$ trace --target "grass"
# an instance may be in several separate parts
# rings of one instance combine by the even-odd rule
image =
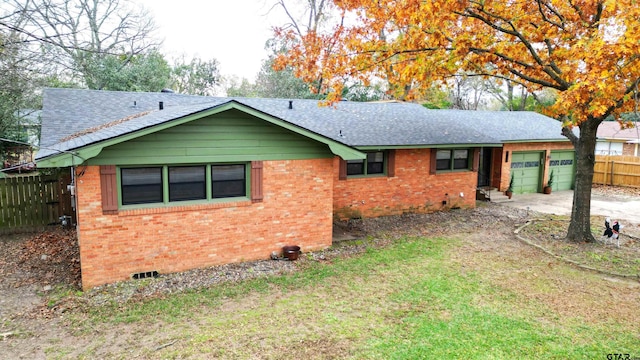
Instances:
[[[363,254],[330,262],[309,262],[303,270],[289,275],[258,279],[135,303],[115,305],[94,309],[83,321],[84,326],[96,330],[112,328],[135,328],[140,341],[108,353],[110,357],[125,358],[136,355],[146,358],[215,358],[408,359],[455,358],[477,359],[605,358],[610,352],[640,354],[637,328],[621,319],[605,319],[601,322],[559,314],[547,302],[500,285],[484,268],[468,269],[453,256],[461,247],[462,239],[432,238],[403,238],[384,248],[371,248]],[[84,357],[100,356],[99,346],[93,343]],[[65,349],[59,349],[59,355],[65,356]],[[568,282],[573,272],[568,272]]]

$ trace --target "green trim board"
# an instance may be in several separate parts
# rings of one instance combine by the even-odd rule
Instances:
[[[99,154],[102,150],[102,148],[92,147],[87,148],[83,148],[72,151],[67,151],[47,158],[42,160],[38,160],[36,163],[39,168],[60,168],[65,167],[78,166],[84,163],[89,159]]]
[[[68,152],[55,155],[38,161],[38,166],[42,168],[53,167],[64,167],[78,165],[78,158],[91,164],[100,165],[102,161],[89,161],[102,153],[105,149],[166,130],[201,119],[207,118],[211,119],[219,116],[219,114],[234,110],[252,117],[293,133],[328,147],[327,152],[341,157],[346,160],[364,159],[366,155],[358,150],[274,117],[233,101],[193,114],[161,123],[157,125],[128,133],[89,145],[74,150],[75,156]],[[250,160],[292,159],[291,154],[283,153],[273,158],[266,156],[260,151],[252,156],[247,152],[240,154],[239,158],[231,158],[222,153],[210,154],[212,160],[204,161],[241,161],[250,155]],[[177,162],[183,157],[189,155],[174,156],[170,159]],[[314,154],[302,154],[302,158],[308,158]],[[194,158],[195,163],[203,160]],[[317,147],[312,153],[318,154]],[[139,163],[132,160],[131,164]],[[172,156],[167,155],[166,160]],[[268,139],[263,136],[263,141]],[[225,134],[222,130],[219,134]],[[225,140],[220,137],[220,141]]]

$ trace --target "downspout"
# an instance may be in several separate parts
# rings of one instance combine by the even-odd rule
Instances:
[[[71,207],[74,212],[76,211],[76,197],[75,192],[76,186],[75,188],[76,180],[76,166],[72,164],[71,171],[71,181],[70,185],[68,185],[67,189],[70,193]]]

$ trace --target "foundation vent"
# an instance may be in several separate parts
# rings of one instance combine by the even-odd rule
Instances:
[[[138,280],[139,279],[153,278],[157,278],[159,275],[158,271],[150,271],[146,272],[143,272],[132,274],[132,279]]]

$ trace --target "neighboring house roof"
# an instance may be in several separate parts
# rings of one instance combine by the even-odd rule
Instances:
[[[41,122],[40,119],[42,110],[32,109],[21,109],[17,113],[19,120],[20,125],[29,126],[39,126]]]
[[[42,110],[30,109],[23,109],[18,112],[19,121],[19,125],[23,130],[27,137],[27,142],[32,146],[39,147],[40,135],[39,137],[40,131],[39,130],[41,126],[41,118]]]
[[[603,121],[599,126],[597,130],[597,138],[601,139],[610,140],[617,140],[629,142],[637,142],[640,138],[640,128],[634,126],[630,128],[625,129],[621,129],[619,122],[615,121]]]
[[[427,109],[418,104],[390,102],[381,103],[341,102],[331,106],[320,106],[317,100],[213,97],[184,95],[169,93],[116,92],[74,89],[50,89],[44,91],[43,102],[41,150],[37,155],[38,159],[118,138],[122,138],[145,129],[171,124],[178,119],[197,116],[204,116],[232,107],[274,121],[281,125],[318,135],[339,144],[357,149],[468,145],[498,146],[503,142],[532,140],[569,141],[560,134],[561,123],[552,119],[532,112],[489,112]],[[163,102],[164,110],[159,110],[159,102]]]

